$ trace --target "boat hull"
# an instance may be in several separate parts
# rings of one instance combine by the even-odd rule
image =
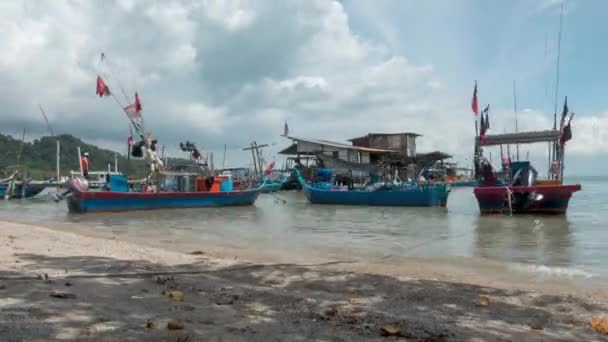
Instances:
[[[253,205],[259,194],[259,189],[251,190],[227,192],[171,192],[149,193],[127,192],[95,191],[90,191],[74,192],[67,200],[69,212],[76,213],[114,211],[143,210],[148,210],[170,208],[190,208],[207,207],[240,206]]]
[[[571,196],[575,192],[581,190],[581,185],[539,185],[541,186],[483,187],[475,187],[474,193],[479,205],[480,212],[484,214],[512,212],[514,214],[565,214],[567,210]],[[508,192],[511,192],[511,211],[509,208]],[[542,195],[540,199],[534,200],[532,194]]]
[[[450,187],[474,187],[478,186],[479,182],[476,180],[473,180],[469,181],[456,181],[449,183]]]
[[[20,184],[17,184],[13,190],[10,198],[17,198],[15,199],[24,198],[30,198],[35,196],[39,194],[44,190],[46,186],[42,186],[27,184],[25,190],[25,196],[22,196],[23,192]],[[0,184],[0,197],[4,197],[6,195],[6,191],[8,186],[7,184]]]
[[[268,193],[280,191],[285,183],[289,178],[289,176],[286,176],[281,179],[273,182],[265,181],[261,186],[261,192],[264,193]]]
[[[266,183],[261,189],[261,193],[268,193],[275,192],[281,190],[283,183],[281,182],[277,182],[275,183]]]
[[[307,198],[311,203],[320,204],[354,205],[373,206],[391,206],[414,207],[446,207],[449,190],[443,185],[401,190],[373,191],[338,191],[332,190],[316,189],[308,185],[303,185],[303,190]]]

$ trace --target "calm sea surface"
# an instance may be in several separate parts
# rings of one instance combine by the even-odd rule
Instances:
[[[78,215],[69,215],[65,203],[56,204],[47,200],[46,196],[36,199],[21,201],[0,201],[0,219],[43,225],[58,225],[74,229],[84,229],[106,234],[169,241],[173,244],[202,241],[231,246],[311,253],[344,253],[376,261],[392,257],[417,257],[430,258],[461,257],[503,263],[507,266],[530,272],[549,273],[567,277],[581,277],[587,279],[608,279],[608,179],[596,178],[568,179],[581,184],[584,189],[573,196],[567,216],[480,216],[471,188],[454,189],[450,195],[447,209],[429,208],[380,208],[313,205],[307,203],[302,193],[288,192],[261,196],[253,207],[189,209]]]

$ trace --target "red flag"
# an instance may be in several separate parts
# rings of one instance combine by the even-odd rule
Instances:
[[[264,171],[264,175],[267,176],[271,174],[275,165],[275,161],[272,161],[266,168]]]
[[[140,111],[142,110],[142,106],[141,103],[140,98],[137,92],[135,94],[135,102],[123,108],[123,109],[129,118],[134,119],[140,117],[141,115]]]
[[[140,99],[140,98],[137,92],[135,92],[135,108],[137,112],[140,112],[142,109],[142,105]]]
[[[127,106],[123,108],[123,109],[129,118],[134,119],[140,117],[140,113],[136,108],[136,104],[131,104]]]
[[[98,74],[97,78],[96,87],[96,94],[100,96],[98,97],[108,96],[110,95],[110,91],[109,88],[100,76]]]
[[[477,89],[477,81],[475,81],[474,91],[472,101],[472,111],[474,112],[475,116],[477,116],[479,111],[478,108]]]
[[[129,147],[133,146],[134,143],[132,134],[130,133],[129,132],[128,139],[128,146],[131,146]]]

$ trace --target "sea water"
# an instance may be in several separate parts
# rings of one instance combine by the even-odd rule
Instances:
[[[511,271],[536,275],[576,279],[601,285],[608,281],[608,179],[600,178],[569,179],[567,183],[580,183],[583,190],[574,194],[567,215],[557,216],[526,215],[522,216],[480,215],[472,188],[456,188],[450,193],[447,208],[362,207],[308,204],[302,192],[282,192],[261,195],[254,206],[239,207],[186,209],[69,215],[65,203],[53,203],[44,195],[37,199],[0,201],[0,219],[45,226],[52,226],[92,233],[165,243],[178,250],[181,243],[195,246],[197,242],[252,251],[273,251],[278,253],[355,258],[360,261],[379,263],[412,258],[422,258],[440,263],[451,263],[453,267],[477,265],[492,265],[496,272]]]

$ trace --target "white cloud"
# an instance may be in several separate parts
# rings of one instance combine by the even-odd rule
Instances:
[[[315,88],[324,91],[328,89],[328,84],[323,77],[299,76],[298,77],[281,81],[278,84],[278,88],[287,90],[292,91],[296,91],[300,88],[304,88],[311,89]]]
[[[393,53],[400,31],[384,25],[385,41],[373,41],[356,34],[350,25],[349,17],[340,2],[323,0],[301,1],[209,1],[205,0],[145,1],[64,2],[47,0],[23,7],[17,2],[0,2],[0,123],[7,133],[25,128],[43,134],[45,130],[36,103],[44,104],[54,129],[102,142],[115,141],[121,146],[126,134],[127,121],[112,99],[95,97],[93,88],[96,74],[101,73],[121,100],[122,86],[130,97],[136,88],[142,96],[147,128],[153,131],[165,145],[176,145],[182,139],[196,140],[211,149],[221,149],[225,143],[236,148],[252,141],[276,141],[286,119],[293,134],[329,139],[342,140],[372,131],[414,131],[425,135],[419,139],[420,150],[444,150],[463,159],[471,156],[473,145],[473,117],[469,110],[471,89],[455,89],[435,64],[412,62],[409,56]],[[606,115],[576,118],[574,124],[575,139],[568,146],[575,153],[606,153]],[[553,116],[532,110],[520,113],[520,129],[542,129],[550,127]],[[512,111],[498,108],[491,113],[494,132],[513,126]],[[441,13],[446,16],[459,8],[452,6]],[[102,63],[99,56],[103,50],[108,58]],[[454,58],[443,53],[442,58]]]
[[[567,144],[567,151],[581,155],[591,156],[599,154],[608,154],[608,113],[604,113],[599,115],[590,117],[579,117],[575,116],[572,122],[572,129],[573,139]]]
[[[256,14],[253,8],[253,3],[249,1],[230,0],[228,1],[219,1],[205,0],[202,5],[206,14],[209,19],[222,25],[229,31],[234,31],[246,29],[256,18]]]

